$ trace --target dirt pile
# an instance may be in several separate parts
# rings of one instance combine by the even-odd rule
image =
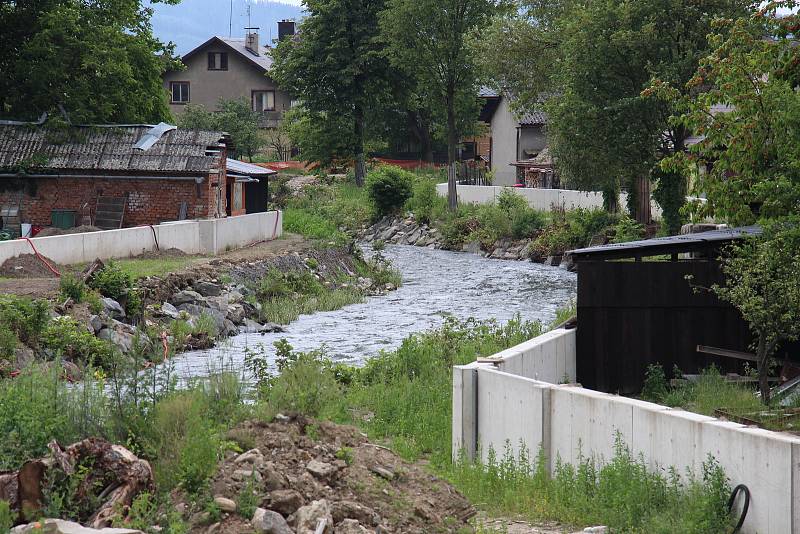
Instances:
[[[469,526],[467,522],[475,513],[468,501],[448,483],[432,475],[419,465],[405,462],[386,448],[372,444],[355,428],[324,422],[319,423],[302,418],[279,417],[280,421],[269,424],[250,422],[240,425],[231,433],[240,443],[254,446],[242,455],[231,454],[221,466],[212,483],[212,493],[217,501],[227,506],[241,501],[241,495],[249,490],[254,492],[261,509],[253,522],[263,520],[265,514],[280,522],[285,520],[290,532],[313,532],[322,519],[328,525],[323,529],[326,534],[357,532],[412,533],[456,532]],[[216,534],[233,534],[252,530],[251,522],[232,511],[213,529]],[[202,513],[192,516],[192,533],[208,532],[209,527]]]
[[[55,274],[49,270],[43,262],[39,258],[32,254],[24,254],[17,257],[6,260],[0,267],[0,277],[19,278],[56,278]],[[55,268],[57,264],[48,258],[44,258]]]
[[[90,225],[82,225],[80,226],[64,229],[53,227],[48,227],[41,230],[36,236],[39,237],[66,235],[101,231],[103,229]]]

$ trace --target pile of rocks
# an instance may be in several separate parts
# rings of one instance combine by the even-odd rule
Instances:
[[[392,244],[422,246],[434,249],[454,250],[444,242],[438,229],[417,222],[413,215],[406,217],[385,217],[373,225],[362,229],[358,238],[368,243],[379,241]],[[570,263],[564,264],[562,256],[540,256],[535,249],[533,239],[522,239],[516,240],[504,238],[496,241],[488,247],[476,241],[464,244],[457,251],[474,253],[488,258],[495,259],[522,261],[531,261],[548,265],[570,268]]]
[[[189,511],[190,505],[176,505],[188,518],[192,534],[223,534],[248,531],[276,534],[362,534],[378,532],[458,532],[475,513],[469,502],[447,483],[429,474],[423,467],[406,463],[387,449],[372,444],[355,428],[278,415],[274,423],[247,422],[235,430],[237,437],[245,436],[256,447],[239,455],[231,454],[221,466],[211,485],[214,502],[223,515],[216,523],[207,510]],[[253,492],[258,506],[250,519],[244,517],[241,505],[243,492]]]

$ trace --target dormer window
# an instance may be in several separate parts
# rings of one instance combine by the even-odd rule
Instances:
[[[208,70],[228,70],[228,57],[227,53],[223,52],[208,52]]]

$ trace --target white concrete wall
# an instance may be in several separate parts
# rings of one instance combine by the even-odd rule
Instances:
[[[779,534],[800,532],[800,437],[757,429],[651,403],[585,389],[575,385],[559,385],[531,377],[557,376],[564,353],[575,350],[569,339],[575,335],[575,330],[550,333],[494,355],[499,361],[455,367],[454,371],[453,454],[479,452],[484,462],[491,447],[501,458],[507,443],[517,455],[523,442],[533,461],[541,446],[552,470],[558,459],[575,465],[582,458],[595,457],[599,462],[613,458],[615,437],[619,436],[635,455],[641,455],[652,470],[674,468],[685,477],[687,467],[700,477],[703,464],[711,454],[722,467],[733,485],[746,484],[752,493],[750,509],[742,533],[747,534]]]
[[[476,204],[485,204],[494,203],[502,191],[510,190],[526,199],[530,207],[538,210],[547,212],[552,211],[554,206],[560,209],[571,210],[577,208],[603,208],[603,202],[602,193],[559,189],[519,188],[511,188],[499,186],[478,186],[458,185],[457,189],[459,201],[463,203]],[[661,207],[653,200],[651,206],[653,218],[659,218],[662,212]],[[437,191],[440,196],[447,197],[447,183],[437,184]],[[627,193],[621,193],[619,202],[622,207],[627,206]]]
[[[223,251],[242,247],[252,243],[276,238],[282,236],[282,221],[281,212],[262,213],[218,219],[172,222],[151,227],[145,226],[124,229],[33,238],[33,242],[39,253],[61,265],[86,263],[98,258],[103,260],[132,257],[147,252],[156,250],[156,242],[153,235],[154,228],[160,249],[176,248],[188,254],[217,254]],[[11,258],[24,254],[32,254],[33,250],[26,240],[0,241],[0,264]]]

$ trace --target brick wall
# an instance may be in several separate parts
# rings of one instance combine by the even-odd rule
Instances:
[[[103,179],[91,178],[36,178],[36,194],[32,197],[27,190],[23,198],[21,208],[22,221],[48,227],[51,223],[51,210],[56,209],[72,210],[76,212],[76,224],[80,225],[94,215],[98,195],[118,197],[128,195],[128,202],[123,223],[125,227],[159,223],[178,219],[181,202],[187,202],[187,219],[214,217],[216,192],[212,183],[220,179],[215,172],[199,185],[192,180],[141,180],[122,178]],[[0,206],[17,198],[18,192],[0,191]],[[223,213],[225,198],[222,194]],[[222,170],[222,181],[224,185],[224,170]]]

